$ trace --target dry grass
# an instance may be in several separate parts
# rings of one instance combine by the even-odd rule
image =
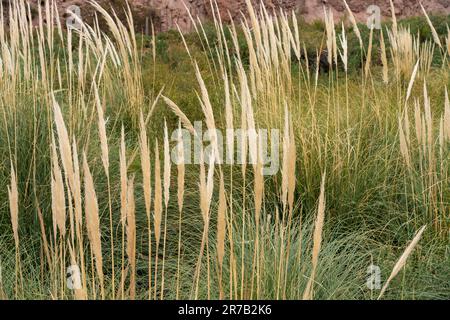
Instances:
[[[248,14],[241,27],[248,54],[248,66],[243,59],[235,24],[230,25],[228,40],[219,14],[213,6],[217,44],[210,43],[202,24],[191,18],[203,46],[214,58],[207,61],[223,91],[220,106],[194,54],[189,53],[198,87],[198,103],[210,134],[208,149],[201,147],[199,169],[186,167],[184,161],[188,146],[183,143],[182,126],[194,136],[198,135],[187,113],[161,91],[153,100],[145,94],[140,56],[130,9],[126,14],[126,25],[95,2],[92,7],[106,22],[110,32],[101,32],[96,22],[92,27],[82,22],[79,32],[62,30],[55,3],[46,2],[45,10],[39,9],[39,22],[35,37],[25,15],[25,4],[22,0],[14,7],[8,36],[3,25],[0,29],[0,89],[4,92],[1,103],[6,123],[14,121],[15,131],[6,131],[11,167],[8,195],[13,238],[16,250],[16,297],[20,294],[19,189],[22,184],[34,186],[35,202],[41,208],[36,177],[36,158],[30,171],[16,175],[18,156],[14,154],[20,105],[19,93],[22,87],[33,94],[34,116],[42,112],[49,116],[44,128],[36,123],[34,139],[38,140],[38,130],[47,130],[51,173],[48,190],[51,196],[52,232],[48,231],[42,213],[38,209],[44,266],[48,272],[49,291],[53,298],[77,298],[165,299],[169,297],[263,299],[268,292],[276,299],[292,297],[314,300],[318,286],[329,179],[338,185],[357,181],[354,159],[365,152],[365,133],[359,124],[374,120],[388,132],[395,131],[397,142],[388,148],[396,157],[396,172],[405,182],[405,197],[412,202],[412,211],[426,216],[406,224],[411,228],[424,219],[431,223],[437,238],[448,236],[448,208],[444,199],[448,193],[448,144],[450,140],[450,105],[447,91],[442,116],[432,105],[426,84],[436,44],[444,52],[442,43],[425,11],[435,41],[423,43],[406,28],[398,28],[393,11],[393,27],[389,30],[390,58],[381,32],[382,80],[386,86],[394,81],[397,88],[395,116],[383,115],[376,103],[372,106],[366,101],[378,94],[374,88],[374,61],[366,60],[359,90],[364,93],[359,111],[351,115],[348,77],[349,51],[345,28],[337,35],[332,12],[325,11],[325,33],[330,71],[326,100],[319,95],[319,68],[313,71],[301,61],[303,46],[296,18],[283,13],[270,15],[262,5],[258,12],[247,0]],[[149,121],[160,97],[178,119],[176,176],[172,169],[170,123],[164,121],[161,149],[155,135],[154,152],[149,143]],[[281,172],[271,180],[263,175],[263,143],[258,128],[282,129]],[[238,125],[249,134],[241,136],[240,171],[239,175],[219,161],[220,142],[216,131],[222,124],[230,131],[225,138],[226,150],[235,156],[234,128]],[[304,239],[305,203],[317,197],[313,181],[319,181],[322,176],[312,237]],[[380,293],[380,299],[391,281],[403,267],[424,231],[422,226],[399,260]],[[66,268],[69,261],[81,269],[81,288],[71,292],[66,289]],[[184,221],[197,222],[198,249],[185,253],[192,243],[184,244]],[[116,89],[127,103],[117,117],[108,116],[111,98]],[[354,17],[344,1],[361,50],[367,51]],[[143,255],[148,264],[145,288],[140,288],[138,278]],[[109,217],[109,235],[103,233],[102,207],[107,202]],[[169,221],[171,205],[177,203],[178,222]],[[346,84],[340,83],[338,57],[343,61]],[[300,81],[292,75],[293,62],[298,63]],[[145,212],[146,226],[140,228],[140,208]],[[371,30],[367,53],[371,56],[374,34]],[[419,101],[416,86],[423,81],[423,93]],[[109,237],[109,252],[101,246],[105,236]],[[143,241],[148,246],[147,256],[139,251]],[[298,282],[292,281],[294,270],[303,276]],[[78,155],[78,145],[83,152],[81,173]],[[56,42],[62,47],[64,58],[57,54]],[[116,268],[120,268],[120,283],[116,284]],[[121,230],[121,241],[114,241],[117,230]],[[340,87],[345,89],[345,105],[340,95]],[[90,136],[96,122],[98,137]],[[155,41],[153,37],[152,55],[155,64]],[[199,181],[190,181],[192,169]],[[303,254],[310,250],[311,264]],[[446,44],[450,56],[450,32]],[[127,154],[133,146],[137,147],[131,157]],[[113,259],[119,249],[122,259]],[[25,183],[17,179],[27,174]],[[177,195],[171,185],[176,180]],[[270,262],[274,270],[265,270]],[[0,281],[0,298],[4,296]],[[192,192],[197,202],[191,203]],[[197,216],[189,216],[193,208]],[[85,229],[89,246],[85,245]],[[308,102],[305,109],[300,100]],[[307,121],[311,127],[301,127]],[[55,22],[44,25],[43,20]]]

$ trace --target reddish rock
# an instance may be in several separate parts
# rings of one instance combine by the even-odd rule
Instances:
[[[191,20],[189,16],[203,20],[212,19],[213,13],[209,0],[129,0],[136,22],[137,28],[142,30],[149,25],[149,21],[153,21],[156,31],[163,31],[174,28],[179,25],[182,30],[187,31],[191,29]],[[335,18],[339,19],[347,14],[342,0],[262,0],[269,12],[280,9],[290,12],[294,11],[301,15],[308,21],[322,19],[324,5],[332,8]],[[365,21],[368,15],[366,11],[370,4],[374,4],[379,6],[384,17],[391,17],[389,0],[346,0],[358,20]],[[247,13],[246,0],[216,0],[222,20],[228,22],[231,18],[236,20],[240,18],[242,13]],[[422,14],[418,0],[394,0],[396,15],[402,17]],[[83,0],[56,0],[61,16],[64,16],[67,7],[74,5],[80,6],[83,18],[92,19],[92,9],[89,3]],[[423,6],[429,13],[450,14],[450,0],[422,0]],[[125,0],[97,0],[106,8],[114,7],[118,12],[127,5]],[[36,12],[36,6],[41,5],[45,0],[25,0],[30,3]],[[251,0],[255,7],[259,7],[261,0]],[[2,0],[2,3],[7,4],[9,0]],[[36,19],[36,13],[33,18]]]

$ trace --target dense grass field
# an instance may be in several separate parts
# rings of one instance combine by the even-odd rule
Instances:
[[[299,17],[285,13],[273,15],[249,6],[246,21],[225,26],[219,19],[203,25],[193,20],[194,31],[183,34],[175,30],[159,34],[143,35],[135,31],[133,17],[129,12],[122,19],[93,2],[99,20],[67,29],[56,13],[56,5],[49,1],[39,8],[39,24],[34,27],[27,18],[29,8],[20,0],[10,8],[7,21],[2,17],[0,36],[0,299],[446,299],[450,298],[450,54],[450,16],[421,17],[398,21],[394,17],[379,30],[355,23],[349,10],[346,24],[334,21],[331,13],[324,9],[324,20],[308,25]]]

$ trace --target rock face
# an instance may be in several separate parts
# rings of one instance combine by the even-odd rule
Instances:
[[[190,15],[195,19],[207,20],[213,18],[213,11],[209,0],[129,0],[136,21],[137,29],[149,28],[150,21],[152,21],[157,31],[164,31],[174,28],[178,25],[183,31],[188,31],[192,28]],[[294,11],[303,16],[306,21],[314,21],[323,17],[323,6],[328,6],[334,11],[334,16],[339,19],[347,14],[342,0],[261,0],[269,12],[281,8],[287,12]],[[370,14],[366,12],[371,4],[376,5],[380,8],[382,17],[391,17],[389,0],[346,0],[349,6],[358,20],[364,22]],[[232,19],[237,20],[247,12],[246,5],[246,0],[216,0],[222,21],[228,22]],[[422,14],[418,0],[393,0],[397,16],[402,17]],[[80,7],[82,17],[89,19],[92,15],[91,5],[85,0],[56,0],[61,16],[68,15],[64,13],[68,7],[75,5]],[[450,0],[422,0],[422,4],[428,13],[450,14]],[[114,7],[118,11],[127,6],[125,0],[97,0],[106,8]],[[25,0],[36,10],[36,6],[45,4],[45,0]],[[260,0],[251,0],[255,7],[259,7]],[[5,8],[9,0],[1,0]]]

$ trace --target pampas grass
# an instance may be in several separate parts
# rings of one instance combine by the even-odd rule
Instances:
[[[439,37],[428,15],[421,2],[420,5],[420,6],[430,28],[431,29],[434,42],[442,49],[442,45]]]
[[[128,182],[127,191],[127,210],[126,223],[127,245],[127,254],[130,266],[130,276],[129,299],[134,300],[136,296],[136,226],[135,209],[134,186],[134,177],[131,177]]]
[[[450,55],[450,30],[448,26],[447,27],[447,32],[446,43],[447,53],[449,57]]]
[[[343,50],[339,50],[339,52],[342,62],[343,63],[345,72],[349,71],[348,70],[348,45],[347,38],[345,32],[344,24],[342,22],[342,31],[340,35],[339,34],[339,39],[342,49]]]
[[[313,299],[314,295],[314,289],[313,289],[316,272],[318,261],[322,240],[322,232],[324,223],[325,209],[325,178],[326,176],[324,172],[322,179],[320,190],[319,202],[317,211],[317,215],[315,224],[313,237],[312,260],[312,269],[310,277],[307,285],[304,291],[303,296],[303,300],[309,300]]]
[[[66,205],[64,185],[61,171],[59,166],[59,162],[54,139],[52,135],[52,161],[53,167],[51,184],[52,198],[52,210],[54,238],[56,243],[56,235],[58,229],[62,238],[65,238],[66,230]]]
[[[381,59],[383,67],[382,71],[383,77],[383,82],[387,84],[389,81],[389,70],[387,56],[386,51],[386,47],[384,39],[383,31],[381,29],[380,34],[380,43],[381,55]]]
[[[295,15],[255,7],[247,0],[248,13],[239,25],[233,20],[229,27],[224,24],[216,3],[211,5],[214,22],[209,30],[193,17],[189,17],[197,35],[181,36],[191,70],[192,86],[177,96],[178,79],[158,92],[154,91],[166,70],[157,56],[160,43],[153,32],[150,51],[140,47],[129,5],[123,22],[117,13],[92,2],[95,13],[92,26],[76,18],[81,28],[64,31],[54,1],[39,7],[35,28],[27,19],[25,2],[20,0],[9,10],[9,29],[5,29],[4,13],[0,14],[0,81],[5,163],[11,163],[10,175],[5,176],[12,231],[0,239],[16,256],[16,265],[3,270],[15,270],[15,286],[0,280],[0,297],[36,297],[22,277],[22,270],[36,277],[36,296],[57,299],[140,299],[202,298],[215,299],[303,299],[368,297],[361,278],[368,253],[388,247],[371,241],[354,239],[359,250],[351,251],[330,230],[362,229],[381,225],[389,242],[393,229],[397,238],[400,224],[408,232],[428,223],[434,225],[428,236],[437,242],[448,237],[448,143],[450,139],[450,105],[447,91],[437,86],[445,78],[446,59],[442,41],[426,13],[425,17],[432,31],[433,41],[425,41],[397,23],[391,0],[393,27],[388,27],[386,40],[380,31],[382,77],[374,74],[378,70],[371,58],[377,37],[371,29],[368,43],[364,43],[353,13],[344,1],[362,55],[368,54],[360,74],[352,69],[350,38],[343,22],[338,36],[332,11],[325,9],[325,36],[330,70],[325,77],[319,67],[312,70],[309,49]],[[200,110],[208,131],[209,147],[199,146],[200,166],[189,165],[190,145],[183,140],[186,134],[202,138],[191,122],[194,107]],[[382,298],[393,278],[400,272],[423,233],[422,227],[400,258],[378,297]],[[278,160],[277,134],[264,141],[264,129],[282,131],[281,171],[265,177],[265,170]],[[81,288],[68,291],[65,271],[69,264],[80,268]],[[41,234],[34,238],[31,232],[19,232],[19,209],[31,212],[20,216],[21,223],[29,223],[36,212]],[[220,159],[222,143],[216,129],[228,128],[225,142],[228,159]],[[151,90],[144,84],[146,63],[153,63]],[[159,110],[164,104],[176,115],[163,120]],[[433,57],[443,55],[441,70],[433,66]],[[203,53],[190,45],[198,35]],[[381,217],[371,215],[373,208],[389,211]],[[320,65],[322,47],[313,58]],[[177,138],[177,147],[171,151],[170,139]],[[338,58],[342,61],[345,76],[340,74]],[[330,253],[330,247],[338,242],[338,251]],[[171,155],[178,156],[174,172]],[[341,238],[349,238],[358,233],[353,230]],[[345,275],[356,273],[354,283]],[[109,30],[101,30],[99,17]],[[20,257],[28,257],[23,270]],[[433,105],[444,97],[444,106]],[[122,230],[122,241],[113,241]],[[348,270],[338,273],[342,262]],[[145,51],[151,52],[152,59],[145,59]],[[244,134],[237,136],[237,123]],[[178,136],[169,135],[178,126]],[[446,44],[450,55],[449,33]],[[341,113],[344,98],[346,113]],[[39,249],[30,253],[36,242]]]
[[[124,250],[125,246],[125,229],[127,213],[128,182],[127,171],[126,147],[125,142],[125,132],[122,124],[121,132],[120,149],[120,153],[119,157],[120,165],[119,169],[120,173],[120,220],[122,228],[122,252],[121,285],[121,292],[122,300],[124,297],[124,286],[125,273],[124,264],[125,254]]]
[[[97,87],[94,82],[94,95],[97,109],[98,119],[98,126],[100,142],[102,156],[101,157],[107,180],[108,188],[109,219],[110,235],[111,260],[112,278],[112,296],[114,300],[115,294],[115,271],[114,248],[114,243],[113,220],[112,206],[111,199],[111,190],[109,168],[109,152],[106,129],[106,124],[104,118],[103,109],[101,105]]]
[[[170,193],[171,164],[170,154],[169,137],[166,120],[164,122],[164,166],[163,170],[164,178],[164,201],[165,207],[164,230],[163,253],[162,271],[161,280],[161,291],[160,298],[162,301],[164,297],[165,273],[166,252],[167,230],[167,218]]]
[[[219,198],[218,216],[217,229],[217,249],[219,273],[219,298],[223,299],[224,295],[223,288],[223,261],[225,253],[225,246],[226,224],[226,213],[227,209],[225,189],[223,178],[222,174],[220,177]]]
[[[362,40],[360,31],[357,25],[357,23],[352,11],[351,10],[345,0],[343,0],[344,2],[344,4],[348,14],[349,14],[349,18],[353,26],[353,31],[354,31],[357,38],[359,40],[360,48],[363,48],[363,42]]]
[[[188,129],[193,135],[196,132],[191,122],[188,118],[174,102],[168,98],[164,96],[162,96],[162,97],[164,101],[169,107],[180,119],[185,128]]]
[[[180,287],[180,272],[181,250],[181,244],[182,240],[181,238],[182,220],[182,216],[184,200],[185,178],[185,166],[184,145],[182,132],[181,125],[181,120],[179,120],[178,132],[177,157],[177,198],[179,214],[178,223],[178,239],[177,262],[176,290],[176,298],[179,299]]]
[[[445,91],[445,105],[443,123],[444,130],[443,134],[444,134],[446,140],[450,142],[450,101],[447,89]]]
[[[16,174],[14,168],[12,161],[11,164],[11,183],[8,187],[8,194],[10,211],[11,217],[11,221],[14,238],[15,246],[18,251],[19,244],[18,223],[19,219],[18,198],[19,200]]]
[[[412,73],[411,76],[408,86],[406,94],[405,103],[406,104],[411,94],[415,79],[416,79],[416,77],[419,65],[419,61],[417,61],[416,65],[415,65]]]
[[[84,183],[85,195],[85,204],[86,226],[91,249],[94,259],[98,278],[100,282],[101,296],[103,300],[105,298],[104,285],[103,262],[99,215],[98,203],[93,180],[87,161],[86,154],[83,154]]]
[[[74,180],[73,169],[73,161],[71,151],[71,146],[68,132],[66,127],[64,121],[60,107],[53,95],[53,111],[55,119],[55,123],[57,131],[61,160],[63,167],[66,179],[69,181],[69,185],[73,191]]]
[[[139,144],[140,142],[141,165],[143,181],[143,189],[144,193],[145,209],[147,218],[148,238],[148,245],[149,249],[148,260],[148,278],[149,298],[151,298],[151,292],[152,288],[151,284],[152,280],[151,271],[151,257],[152,253],[151,248],[152,248],[151,233],[151,218],[150,214],[151,204],[151,195],[152,191],[151,186],[151,173],[150,154],[146,129],[144,118],[141,111],[140,118],[140,137]]]
[[[155,266],[155,270],[154,272],[155,276],[154,287],[154,299],[156,299],[157,293],[158,266],[159,251],[159,247],[161,236],[162,207],[162,195],[161,174],[160,159],[159,155],[158,140],[156,140],[155,145],[155,179],[154,210],[154,229],[156,244]]]
[[[382,288],[380,293],[378,297],[378,300],[383,296],[392,279],[396,276],[405,265],[407,261],[408,258],[419,241],[420,240],[423,233],[425,231],[426,225],[425,225],[417,232],[413,239],[407,247],[395,265],[390,275]]]
[[[19,276],[21,284],[23,291],[23,284],[21,266],[21,262],[19,250],[19,234],[18,230],[19,218],[19,210],[18,203],[19,199],[17,181],[16,173],[13,164],[11,160],[11,183],[8,187],[8,195],[10,212],[12,228],[14,238],[15,250],[15,272],[16,270],[15,279],[15,294],[17,298],[19,291]]]

